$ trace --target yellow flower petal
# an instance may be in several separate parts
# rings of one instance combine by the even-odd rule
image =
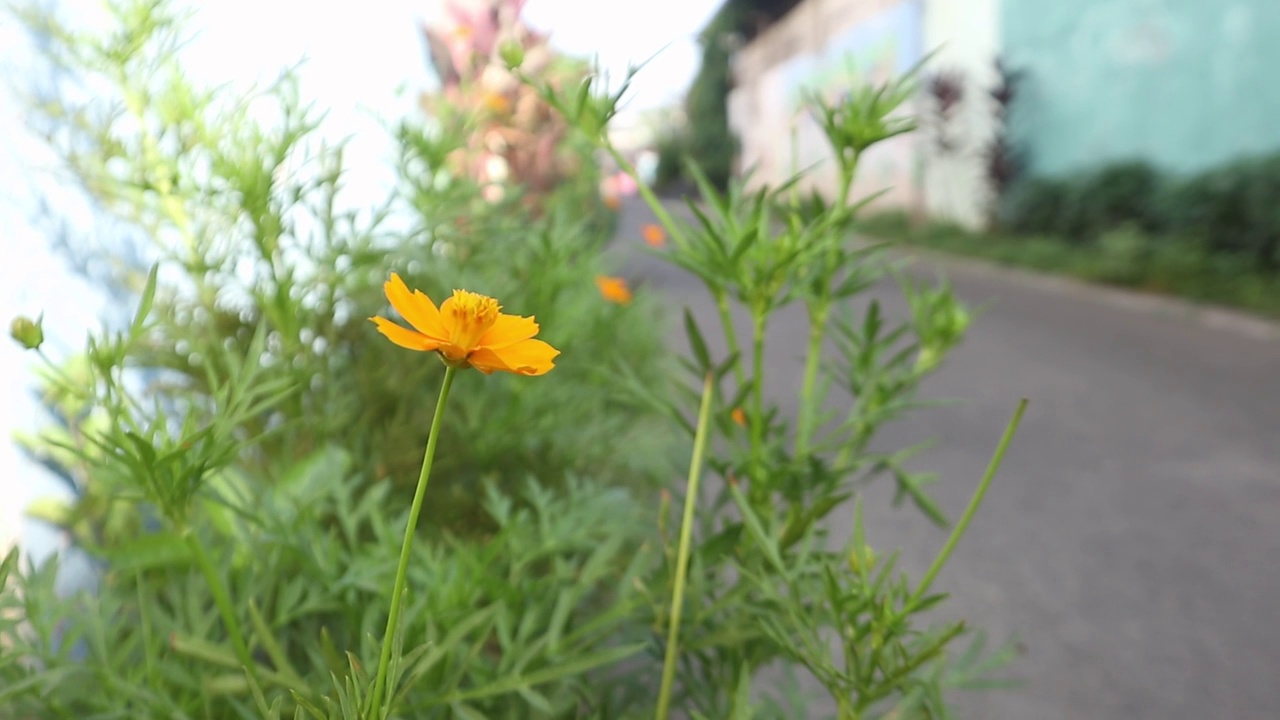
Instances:
[[[410,330],[382,317],[373,317],[369,319],[374,322],[380,332],[395,344],[408,349],[420,351],[428,351],[435,350],[440,346],[440,342],[417,332]]]
[[[531,338],[538,333],[539,327],[533,317],[523,317],[512,315],[500,315],[492,327],[478,340],[478,347],[501,348]]]
[[[440,313],[428,296],[419,291],[411,292],[397,273],[392,273],[391,278],[384,286],[385,293],[392,306],[417,330],[425,335],[442,340],[448,339],[449,335],[441,319]]]
[[[410,330],[382,317],[370,317],[382,334],[399,346],[418,351],[436,351],[448,365],[459,368],[473,367],[485,374],[501,371],[530,376],[542,375],[554,368],[554,359],[561,352],[544,342],[532,338],[540,329],[534,318],[500,314],[501,307],[494,298],[458,289],[437,308],[424,293],[410,290],[394,272],[385,286],[388,300],[418,331]]]
[[[545,342],[530,338],[502,348],[479,348],[469,356],[468,360],[472,366],[488,374],[496,370],[506,371],[529,376],[536,376],[544,374],[554,368],[553,359],[561,353]]]

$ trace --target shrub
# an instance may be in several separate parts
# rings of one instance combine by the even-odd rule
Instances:
[[[668,130],[659,137],[656,144],[658,162],[655,180],[655,189],[669,193],[685,181],[685,174],[682,164],[687,154],[685,149],[687,142],[685,130]]]
[[[1280,268],[1280,208],[1274,200],[1280,193],[1280,153],[1243,159],[1187,177],[1167,177],[1147,163],[1135,161],[1112,164],[1090,173],[1060,178],[1031,178],[1018,184],[1003,205],[1001,228],[1010,233],[1022,235],[1050,234],[1076,243],[1091,243],[1107,232],[1126,225],[1145,233],[1164,233],[1201,242],[1211,253],[1242,257],[1250,267],[1269,273]]]
[[[82,72],[117,86],[120,96],[154,97],[140,126],[113,117],[104,124],[88,120],[102,97],[44,106],[54,124],[59,117],[85,118],[83,126],[58,125],[67,138],[56,146],[96,200],[125,221],[136,219],[154,241],[147,253],[163,267],[153,310],[160,327],[134,347],[131,360],[166,392],[182,393],[184,403],[212,401],[209,359],[228,347],[244,352],[258,327],[265,327],[274,361],[269,372],[304,389],[266,415],[249,418],[240,432],[263,439],[262,452],[244,461],[260,479],[274,479],[317,448],[334,444],[367,462],[371,479],[409,485],[416,473],[440,370],[368,341],[369,317],[382,307],[387,269],[399,268],[407,280],[440,296],[461,285],[499,296],[549,325],[552,339],[582,347],[546,382],[527,388],[499,380],[480,389],[485,412],[454,412],[445,436],[452,450],[442,461],[443,484],[429,519],[461,532],[484,532],[486,520],[475,501],[477,484],[485,479],[511,486],[533,476],[552,484],[569,473],[608,474],[617,483],[651,483],[665,460],[664,437],[642,406],[622,400],[601,367],[625,363],[654,385],[664,369],[663,329],[646,298],[625,307],[603,301],[593,281],[603,268],[599,252],[608,238],[592,172],[568,175],[549,186],[541,173],[528,185],[455,175],[457,150],[471,141],[465,121],[430,130],[423,121],[407,120],[397,130],[401,184],[389,207],[367,214],[342,209],[342,149],[326,147],[316,139],[317,120],[302,105],[289,78],[259,95],[233,101],[192,86],[181,72],[152,75],[149,64],[179,68],[176,55],[125,54],[125,72],[113,72],[110,61],[76,57]],[[179,26],[157,9],[158,22],[134,40],[143,48],[164,48],[180,34]],[[591,153],[577,137],[561,139],[555,153],[587,168]],[[181,137],[181,148],[163,156],[142,149],[167,137]],[[47,437],[57,443],[77,438],[73,409],[63,416],[68,427]],[[74,244],[73,251],[111,268],[110,253]],[[258,125],[251,114],[266,109],[284,119],[277,128]],[[127,268],[115,281],[137,287],[139,268]],[[59,452],[50,442],[27,443],[42,458]],[[310,156],[309,171],[286,172],[287,166]],[[70,59],[76,49],[53,44],[50,51]],[[139,176],[153,189],[139,196],[132,190]],[[86,488],[92,481],[78,476],[71,485]],[[605,438],[630,441],[614,447]]]
[[[1108,165],[1094,172],[1063,178],[1032,178],[1017,184],[1004,205],[1002,229],[1015,234],[1038,234],[1055,235],[1075,242],[1086,243],[1095,241],[1099,235],[1124,224],[1132,225],[1144,231],[1156,231],[1164,224],[1157,207],[1161,189],[1161,178],[1155,169],[1147,163],[1135,161]]]
[[[1073,187],[1068,181],[1062,179],[1035,177],[1023,181],[1015,185],[1006,196],[1002,205],[1000,230],[1017,235],[1056,234],[1066,237],[1074,237],[1075,233],[1072,224],[1074,216]]]
[[[1139,228],[1132,225],[1122,225],[1099,236],[1095,268],[1093,273],[1098,279],[1108,282],[1123,284],[1135,284],[1148,274],[1148,263],[1152,242],[1151,238]]]
[[[1262,157],[1243,159],[1220,168],[1196,175],[1174,184],[1164,199],[1162,210],[1167,218],[1167,224],[1174,232],[1202,241],[1210,251],[1242,256],[1259,268],[1267,270],[1280,269],[1280,204],[1275,201],[1280,195],[1280,153]]]
[[[1157,203],[1161,189],[1161,177],[1152,165],[1141,161],[1129,161],[1110,164],[1083,177],[1079,182],[1079,188],[1074,194],[1075,230],[1078,235],[1087,239],[1095,239],[1102,234],[1123,225],[1129,225],[1146,232],[1159,230],[1163,223],[1158,213]]]
[[[620,641],[636,639],[624,610],[638,600],[633,577],[651,558],[640,549],[648,527],[626,491],[596,482],[570,482],[557,492],[529,483],[510,493],[486,487],[477,491],[492,530],[485,544],[449,537],[420,549],[408,575],[414,591],[402,633],[413,646],[429,641],[433,650],[408,669],[419,681],[401,700],[420,717],[445,717],[449,709],[498,718],[546,717],[571,711],[588,695],[592,669],[617,658]],[[133,536],[129,544],[101,557],[108,562],[99,592],[62,597],[55,589],[58,561],[17,576],[16,554],[0,572],[0,708],[5,717],[166,717],[261,718],[250,697],[248,680],[226,638],[199,563],[182,537],[168,531]],[[387,585],[394,569],[407,514],[389,484],[363,482],[359,460],[336,447],[326,447],[290,468],[283,480],[268,487],[240,479],[235,493],[221,493],[222,513],[210,502],[192,516],[187,532],[210,550],[210,561],[233,595],[238,613],[272,685],[296,690],[303,701],[320,704],[318,689],[358,677],[344,653],[376,661]],[[541,676],[527,702],[511,702],[508,678]],[[467,699],[455,698],[458,678],[466,678]]]
[[[742,21],[744,11],[737,3],[729,2],[722,6],[699,36],[702,53],[701,65],[685,98],[685,105],[688,124],[684,139],[684,150],[689,161],[696,163],[715,187],[724,189],[733,173],[739,142],[729,129],[727,98],[732,86],[731,55],[728,40]]]

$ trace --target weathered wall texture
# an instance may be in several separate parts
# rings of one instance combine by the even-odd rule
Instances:
[[[807,0],[739,52],[734,65],[738,84],[730,99],[731,122],[742,142],[742,168],[755,167],[757,181],[780,183],[795,170],[830,157],[816,124],[797,109],[801,87],[814,87],[833,95],[849,84],[844,58],[853,57],[854,79],[874,79],[908,68],[926,52],[937,51],[929,70],[954,70],[964,78],[964,101],[948,132],[959,141],[956,149],[941,152],[930,129],[891,143],[867,157],[856,196],[893,185],[885,201],[974,226],[981,224],[990,197],[982,157],[995,129],[988,91],[995,84],[994,59],[1000,57],[1023,76],[1009,129],[1035,175],[1051,175],[1091,168],[1113,160],[1141,158],[1176,171],[1194,171],[1245,155],[1280,150],[1280,84],[1273,76],[1280,63],[1280,0]],[[807,184],[834,192],[835,170],[823,162]]]
[[[807,0],[736,54],[734,69],[737,85],[729,99],[730,124],[742,143],[741,167],[754,170],[753,182],[776,184],[788,179],[796,170],[816,166],[801,187],[816,187],[829,194],[837,190],[837,177],[826,142],[816,122],[801,107],[802,92],[812,90],[833,98],[857,82],[882,81],[906,70],[922,57],[921,0]],[[916,206],[920,196],[914,151],[915,137],[904,135],[868,152],[852,194],[855,198],[889,187],[893,188],[883,202]]]
[[[1015,108],[1014,128],[1027,149],[1032,173],[1055,174],[1091,167],[1109,160],[1140,157],[1175,170],[1192,171],[1245,154],[1280,149],[1280,84],[1274,75],[1280,67],[1280,0],[1073,0],[1066,2],[1003,0],[1002,43],[1011,66],[1026,72],[1020,104]]]
[[[941,153],[930,128],[890,141],[868,153],[853,191],[854,198],[891,187],[881,203],[921,211],[974,226],[983,222],[988,195],[983,168],[983,149],[991,138],[993,125],[988,90],[995,82],[994,62],[999,38],[999,0],[807,0],[738,53],[734,67],[737,86],[730,97],[730,121],[742,144],[742,169],[755,169],[755,182],[780,183],[798,169],[817,164],[804,185],[830,193],[837,191],[837,176],[819,126],[799,108],[803,89],[817,89],[831,98],[855,83],[881,82],[906,71],[930,51],[937,51],[926,70],[956,70],[965,83],[965,101],[946,131],[959,141],[953,149]],[[924,106],[912,104],[906,112],[921,112]]]

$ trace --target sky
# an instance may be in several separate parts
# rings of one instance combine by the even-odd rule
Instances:
[[[321,93],[373,102],[393,97],[398,87],[422,88],[429,80],[419,26],[440,14],[441,0],[377,0],[361,4],[359,14],[351,14],[350,5],[303,4],[285,0],[222,0],[218,2],[196,2],[201,36],[196,44],[198,59],[217,75],[244,77],[282,66],[304,56],[308,58],[304,71],[325,79]],[[648,108],[679,101],[697,69],[700,56],[695,37],[723,0],[647,0],[643,3],[623,3],[612,0],[529,0],[523,15],[532,26],[551,35],[553,44],[565,52],[582,57],[598,57],[603,69],[615,76],[625,73],[628,63],[639,63],[658,55],[635,81],[633,107]],[[297,13],[299,7],[308,7],[306,14]]]
[[[349,184],[353,204],[377,201],[390,182],[390,146],[379,120],[416,112],[416,95],[432,83],[419,26],[440,12],[439,0],[372,0],[362,3],[306,3],[295,0],[178,0],[196,10],[191,27],[196,37],[183,53],[188,71],[197,81],[246,88],[256,80],[271,80],[282,69],[304,59],[299,71],[302,93],[328,112],[322,132],[331,139],[348,139]],[[25,125],[22,103],[11,83],[0,83],[0,258],[0,320],[6,328],[15,315],[44,315],[48,352],[56,361],[83,347],[86,332],[101,325],[103,297],[67,269],[37,219],[40,201],[53,191],[53,208],[79,232],[90,232],[94,224],[85,206],[49,177],[50,153]],[[524,16],[537,29],[551,34],[553,45],[570,54],[595,58],[610,77],[621,77],[629,65],[655,57],[635,79],[629,112],[678,102],[698,68],[699,52],[695,37],[723,0],[647,0],[643,3],[621,3],[608,0],[529,0]],[[22,517],[23,508],[38,497],[63,494],[41,469],[26,460],[9,439],[17,432],[35,432],[44,422],[32,391],[37,361],[6,338],[0,345],[0,552],[18,535],[35,557],[43,556],[57,541],[56,535]],[[0,78],[23,79],[38,67],[23,29],[0,10]],[[60,0],[64,8],[74,3],[77,17],[91,22],[87,0]]]

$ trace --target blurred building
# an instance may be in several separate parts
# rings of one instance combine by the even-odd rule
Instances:
[[[835,94],[852,82],[876,81],[907,70],[933,51],[925,74],[942,73],[957,86],[959,99],[945,124],[936,117],[938,95],[923,91],[913,108],[924,120],[923,131],[891,141],[866,157],[857,195],[892,186],[884,202],[975,225],[982,220],[992,184],[992,144],[1001,136],[1016,150],[1026,175],[1056,175],[1124,159],[1143,159],[1173,171],[1195,171],[1242,155],[1280,149],[1280,85],[1267,75],[1280,59],[1280,0],[864,0],[805,0],[738,49],[734,62],[735,88],[729,99],[731,124],[741,140],[742,168],[755,167],[757,181],[774,183],[827,157],[820,131],[799,107],[803,87]],[[996,59],[1017,77],[1016,92],[1006,124],[991,93],[1002,83]],[[823,163],[808,182],[826,190],[834,188],[834,170]]]

